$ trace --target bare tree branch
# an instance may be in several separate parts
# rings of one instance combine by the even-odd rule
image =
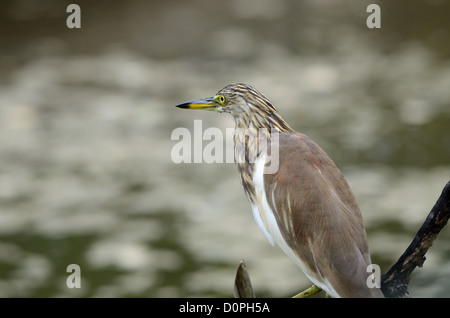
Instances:
[[[409,297],[408,288],[411,272],[417,267],[422,267],[425,260],[425,254],[432,245],[437,236],[441,230],[448,222],[450,215],[450,180],[444,188],[439,198],[429,214],[427,218],[411,243],[396,263],[390,268],[388,272],[381,277],[381,289],[386,297]]]

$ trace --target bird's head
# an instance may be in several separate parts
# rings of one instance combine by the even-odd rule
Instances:
[[[230,113],[234,117],[237,126],[243,126],[247,127],[251,125],[260,128],[275,128],[282,131],[286,130],[290,131],[292,130],[281,117],[276,109],[264,95],[250,85],[242,83],[237,83],[228,85],[219,91],[215,96],[198,99],[175,105],[179,108],[192,109],[201,109],[213,111]]]

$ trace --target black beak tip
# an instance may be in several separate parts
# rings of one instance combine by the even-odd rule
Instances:
[[[187,103],[182,103],[177,105],[174,107],[181,108],[185,108],[183,109],[189,108],[189,104]]]

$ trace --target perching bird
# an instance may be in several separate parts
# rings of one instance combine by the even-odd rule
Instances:
[[[252,207],[254,218],[262,231],[272,245],[277,244],[300,268],[313,283],[316,291],[322,289],[333,297],[384,297],[379,288],[370,288],[367,283],[369,277],[368,266],[372,265],[362,216],[354,196],[342,173],[324,151],[310,138],[293,130],[282,118],[277,110],[266,97],[250,85],[239,83],[227,85],[214,96],[191,101],[176,105],[180,108],[209,110],[230,113],[235,121],[234,141],[235,149],[235,158],[243,187]]]

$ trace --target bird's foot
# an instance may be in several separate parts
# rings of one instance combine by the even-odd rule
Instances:
[[[292,297],[293,298],[307,298],[311,296],[320,292],[321,290],[320,288],[315,285],[312,285],[311,287],[299,293]]]

